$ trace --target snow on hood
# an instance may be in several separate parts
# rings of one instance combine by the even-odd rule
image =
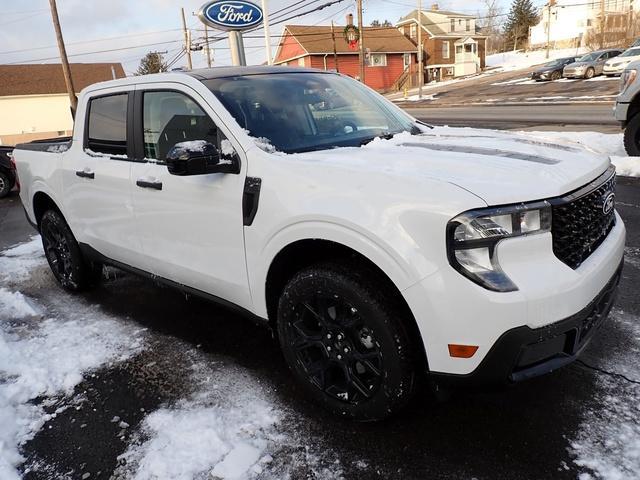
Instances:
[[[421,177],[455,184],[477,195],[490,205],[495,205],[544,199],[563,195],[588,183],[604,172],[610,164],[609,158],[576,143],[565,141],[546,141],[527,134],[465,128],[437,127],[421,135],[400,134],[389,140],[377,139],[362,148],[343,148],[327,151],[299,154],[303,160],[328,162],[341,165],[352,165],[380,171],[389,175]]]

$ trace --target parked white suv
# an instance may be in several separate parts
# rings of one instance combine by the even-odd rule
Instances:
[[[555,145],[522,135],[463,129],[429,129],[369,89],[348,77],[319,71],[278,67],[226,68],[128,78],[91,86],[81,94],[72,141],[19,145],[14,152],[22,185],[21,197],[29,219],[40,230],[46,255],[57,280],[69,291],[83,290],[99,279],[103,263],[159,279],[177,288],[234,306],[272,325],[295,378],[312,397],[334,412],[361,420],[379,419],[397,411],[410,400],[418,374],[426,371],[437,384],[516,382],[551,371],[577,358],[610,310],[620,275],[626,229],[614,209],[615,173],[608,160],[573,145]]]

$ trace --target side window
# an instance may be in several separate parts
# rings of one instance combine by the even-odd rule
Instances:
[[[164,161],[170,149],[178,143],[196,140],[204,140],[218,147],[218,129],[209,116],[188,96],[178,92],[164,91],[144,92],[143,105],[144,152],[145,158]]]
[[[90,99],[87,138],[87,148],[94,152],[110,155],[127,155],[127,115],[128,93],[114,95]]]

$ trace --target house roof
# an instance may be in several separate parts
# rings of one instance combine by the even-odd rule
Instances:
[[[395,27],[364,27],[364,47],[374,53],[392,53],[413,52],[417,47]],[[331,26],[310,26],[290,25],[285,27],[283,39],[289,32],[309,54],[318,54],[333,53],[333,44]],[[358,53],[351,49],[344,38],[343,31],[344,27],[335,26],[336,53]]]
[[[16,65],[0,65],[0,96],[34,95],[41,94],[61,94],[67,92],[61,64],[20,64]],[[77,92],[94,83],[112,79],[125,77],[124,69],[120,63],[95,63],[89,64],[75,63],[70,65],[71,73],[75,88]]]

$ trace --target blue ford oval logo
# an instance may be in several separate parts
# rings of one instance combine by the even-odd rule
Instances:
[[[614,193],[610,193],[605,197],[604,197],[602,210],[605,215],[606,215],[610,214],[613,210],[615,206],[615,195]]]
[[[233,30],[244,30],[258,25],[263,19],[263,13],[261,8],[257,5],[251,2],[244,0],[239,0],[235,1],[229,0],[216,0],[207,3],[202,6],[198,14],[199,18],[206,24],[214,28],[230,31]]]

